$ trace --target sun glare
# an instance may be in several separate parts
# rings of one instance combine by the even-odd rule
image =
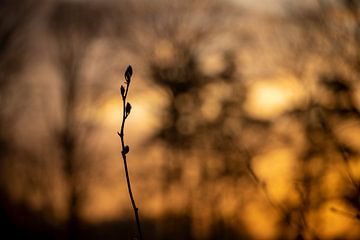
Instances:
[[[249,96],[246,102],[245,107],[246,111],[253,116],[258,118],[265,119],[274,118],[278,116],[289,108],[300,102],[304,96],[302,88],[298,82],[292,78],[287,77],[285,78],[275,79],[271,79],[259,81],[250,86],[249,91]]]

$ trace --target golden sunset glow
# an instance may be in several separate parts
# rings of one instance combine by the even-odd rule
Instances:
[[[304,101],[304,93],[301,85],[294,79],[290,77],[285,78],[262,80],[258,81],[250,86],[249,93],[249,98],[246,104],[246,109],[249,113],[255,117],[263,119],[273,118],[277,117],[295,104],[296,105]]]
[[[66,0],[50,1],[12,0],[0,2],[0,221],[4,229],[0,239],[10,235],[15,239],[138,239],[207,240],[266,239],[360,239],[360,57],[359,31],[360,27],[360,2],[355,0],[309,1],[281,0],[265,1],[253,0],[162,0],[84,1]]]

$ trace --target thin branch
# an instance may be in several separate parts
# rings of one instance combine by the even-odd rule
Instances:
[[[352,218],[353,219],[360,220],[360,212],[358,213],[354,213],[343,210],[333,207],[331,207],[330,210],[335,213],[337,213],[346,217]]]
[[[126,87],[121,86],[120,90],[122,98],[123,106],[123,114],[120,132],[118,132],[119,137],[120,137],[122,149],[121,153],[123,160],[126,178],[128,190],[133,210],[134,210],[135,219],[137,226],[139,237],[140,240],[142,240],[142,234],[139,215],[139,210],[136,205],[132,192],[130,179],[127,164],[127,160],[126,155],[129,151],[129,146],[125,145],[124,136],[124,132],[125,122],[130,113],[131,109],[131,106],[129,102],[126,102],[126,99],[131,80],[132,72],[132,67],[129,65],[125,73],[125,83]]]

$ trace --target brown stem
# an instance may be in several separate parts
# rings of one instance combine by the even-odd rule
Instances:
[[[140,240],[142,240],[142,234],[140,222],[139,213],[138,215],[139,210],[136,205],[132,192],[131,187],[131,183],[129,175],[129,171],[128,171],[126,154],[127,154],[129,150],[128,146],[125,145],[124,136],[124,132],[125,122],[129,114],[130,113],[126,111],[126,99],[128,92],[130,82],[128,79],[126,82],[126,89],[124,93],[120,93],[122,94],[123,108],[123,114],[120,132],[118,132],[119,137],[120,137],[122,149],[121,153],[123,160],[126,178],[128,190],[133,210],[134,210],[135,219],[138,231],[139,237]]]

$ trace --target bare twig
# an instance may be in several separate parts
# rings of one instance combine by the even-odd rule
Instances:
[[[358,220],[360,220],[360,212],[358,213],[354,213],[343,210],[333,207],[332,207],[329,209],[333,212],[337,213],[346,217],[352,218]]]
[[[142,240],[142,234],[139,216],[139,210],[136,205],[132,192],[130,179],[127,164],[127,160],[126,156],[129,151],[129,146],[125,145],[124,136],[124,132],[125,122],[130,113],[131,109],[131,104],[128,102],[126,102],[126,99],[131,80],[132,72],[132,67],[129,65],[125,73],[125,88],[121,85],[120,91],[121,93],[123,105],[123,114],[120,132],[118,132],[121,142],[122,150],[121,152],[123,160],[126,177],[127,185],[130,198],[135,217],[136,222],[139,236],[139,239]]]

